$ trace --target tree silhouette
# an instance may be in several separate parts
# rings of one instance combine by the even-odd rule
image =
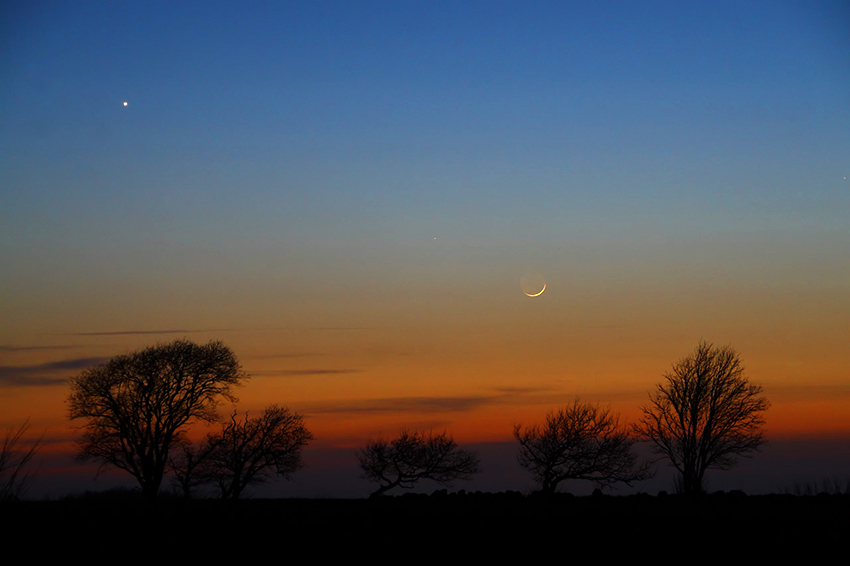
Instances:
[[[0,502],[19,499],[25,492],[34,476],[34,472],[29,469],[30,462],[41,446],[43,436],[29,443],[24,441],[24,436],[30,427],[29,419],[18,428],[12,427],[7,428],[0,451]]]
[[[480,471],[479,460],[474,452],[460,449],[452,438],[444,431],[436,435],[430,431],[426,433],[403,429],[397,438],[391,439],[379,438],[368,442],[365,447],[357,451],[357,457],[363,472],[362,478],[381,483],[379,488],[369,496],[376,497],[395,487],[406,489],[412,488],[420,479],[428,479],[449,487],[455,479],[467,480]]]
[[[668,458],[681,475],[676,486],[684,494],[693,495],[704,491],[704,475],[707,469],[727,470],[736,464],[738,456],[748,456],[766,442],[761,428],[764,423],[762,414],[769,406],[760,386],[749,384],[737,352],[730,347],[717,347],[701,341],[693,354],[672,365],[672,371],[665,374],[665,382],[656,386],[655,392],[650,394],[650,405],[643,407],[643,418],[633,429],[640,435],[653,442],[656,453]]]
[[[303,467],[300,451],[313,437],[304,425],[302,416],[278,405],[271,405],[258,417],[250,419],[247,412],[243,420],[238,420],[235,412],[219,433],[211,434],[205,439],[201,453],[207,453],[206,459],[202,461],[203,475],[219,489],[223,499],[238,499],[248,486],[265,482],[275,474],[289,480],[292,473]]]
[[[159,490],[172,448],[181,441],[187,427],[197,421],[213,422],[218,419],[216,408],[220,398],[236,401],[231,389],[247,378],[232,351],[218,341],[201,346],[186,340],[177,340],[170,343],[158,345],[125,355],[116,356],[106,364],[88,369],[70,380],[71,391],[68,397],[70,420],[85,419],[82,436],[78,442],[80,461],[101,461],[100,470],[110,465],[126,471],[136,478],[146,499],[154,499]]]
[[[573,405],[548,413],[544,425],[525,428],[520,425],[514,425],[513,434],[520,445],[519,464],[533,475],[542,493],[551,494],[555,492],[559,483],[569,479],[594,481],[601,489],[617,482],[631,484],[649,477],[648,464],[637,466],[637,458],[631,450],[635,440],[629,437],[627,432],[619,427],[619,416],[600,406],[581,402],[577,398]]]
[[[192,498],[198,488],[212,481],[208,464],[208,458],[211,453],[219,444],[208,440],[197,446],[184,437],[176,448],[177,455],[169,458],[168,468],[174,473],[173,481],[175,486],[186,499]]]

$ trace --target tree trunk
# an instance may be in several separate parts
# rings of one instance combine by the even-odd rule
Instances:
[[[397,486],[401,482],[395,482],[388,485],[382,485],[374,492],[368,497],[371,499],[376,498],[380,496],[387,491]]]

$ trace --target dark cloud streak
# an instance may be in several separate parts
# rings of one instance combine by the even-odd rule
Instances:
[[[489,404],[495,398],[486,396],[472,396],[468,397],[412,397],[373,399],[360,401],[318,406],[308,409],[308,413],[320,414],[325,413],[350,413],[354,414],[369,413],[420,412],[429,413],[452,412],[466,412],[483,405]]]
[[[315,357],[324,356],[327,354],[319,353],[294,353],[290,354],[279,354],[257,355],[251,356],[252,359],[277,359],[282,358],[286,359],[290,358],[311,357]]]
[[[498,394],[448,397],[408,397],[373,399],[350,402],[342,402],[335,404],[322,404],[306,409],[310,413],[319,414],[323,413],[342,414],[387,413],[415,412],[422,413],[467,412],[487,405],[513,403],[518,398],[528,399],[527,394],[544,392],[547,389],[529,388],[497,388]]]
[[[67,383],[67,375],[62,375],[68,372],[84,369],[102,364],[111,359],[103,357],[86,357],[59,361],[29,366],[0,366],[0,387],[21,387],[55,385]]]
[[[343,374],[358,373],[363,370],[351,369],[303,369],[301,370],[273,370],[254,372],[249,371],[250,374],[256,376],[282,376],[287,377],[291,376],[312,375],[326,375]]]
[[[68,345],[46,346],[6,346],[0,345],[0,352],[23,352],[27,351],[50,350],[54,350],[73,349],[83,347],[79,345]]]
[[[773,396],[783,398],[806,399],[831,399],[842,398],[850,395],[850,384],[814,384],[810,385],[789,385],[765,386],[764,389],[768,397]]]
[[[70,333],[65,335],[78,336],[108,336],[131,335],[147,335],[170,334],[185,334],[211,332],[229,332],[233,329],[177,329],[173,330],[152,330],[148,331],[144,330],[115,331],[93,332],[88,332]]]

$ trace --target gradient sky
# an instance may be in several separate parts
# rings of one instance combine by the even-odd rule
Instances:
[[[394,433],[400,426],[447,428],[463,443],[509,442],[513,422],[532,423],[576,396],[609,404],[631,422],[664,372],[703,339],[738,349],[752,381],[763,385],[772,405],[766,420],[770,439],[838,438],[847,454],[850,418],[850,7],[846,2],[338,2],[15,2],[0,7],[0,420],[46,431],[55,470],[71,468],[66,378],[111,356],[170,339],[222,340],[234,350],[253,379],[240,392],[240,411],[278,402],[305,414],[318,449],[350,452],[372,435]],[[529,271],[544,274],[548,289],[536,299],[523,295],[519,279]]]

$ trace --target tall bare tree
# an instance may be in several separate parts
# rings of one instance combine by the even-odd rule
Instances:
[[[589,480],[604,488],[620,481],[628,485],[650,477],[649,464],[637,465],[637,456],[631,450],[635,440],[629,437],[628,431],[619,427],[619,416],[608,409],[576,399],[573,405],[548,413],[544,425],[524,428],[520,425],[514,425],[513,434],[520,445],[519,464],[534,475],[542,493],[553,494],[560,483],[566,480]]]
[[[762,428],[764,421],[762,414],[769,408],[769,403],[762,393],[762,386],[749,384],[738,353],[729,346],[717,347],[705,342],[700,342],[693,353],[674,364],[671,371],[665,374],[665,379],[650,396],[650,404],[642,408],[644,416],[634,429],[638,434],[652,442],[656,453],[669,459],[680,475],[678,486],[682,493],[691,495],[703,492],[705,472],[709,469],[727,470],[736,464],[738,455],[748,457],[766,442]]]
[[[0,501],[5,501],[19,499],[25,492],[34,476],[34,472],[30,467],[31,461],[41,446],[43,436],[29,442],[24,438],[30,426],[29,419],[19,427],[9,427],[6,431],[0,450]]]
[[[84,419],[83,432],[78,442],[80,461],[100,461],[101,467],[113,466],[126,471],[138,480],[144,497],[152,500],[158,493],[169,458],[169,452],[182,438],[188,426],[197,421],[213,422],[219,418],[216,409],[220,398],[236,401],[231,389],[246,379],[233,352],[218,341],[201,346],[186,340],[178,340],[154,346],[130,354],[117,356],[105,364],[85,370],[70,381],[69,407],[71,420]]]
[[[301,450],[313,437],[303,424],[303,416],[293,412],[286,407],[271,404],[259,417],[249,418],[248,413],[240,420],[234,412],[229,422],[223,425],[221,432],[208,435],[200,451],[209,453],[203,464],[205,474],[218,488],[223,499],[238,499],[248,486],[266,482],[275,474],[289,480],[292,473],[303,467]]]
[[[392,439],[380,438],[371,440],[356,453],[363,472],[363,478],[380,484],[378,489],[369,497],[376,497],[395,487],[406,489],[412,488],[419,480],[426,479],[432,480],[442,485],[450,486],[454,480],[462,479],[467,480],[480,471],[479,460],[474,452],[460,449],[451,436],[444,431],[440,433],[412,431],[403,428],[398,437]]]

